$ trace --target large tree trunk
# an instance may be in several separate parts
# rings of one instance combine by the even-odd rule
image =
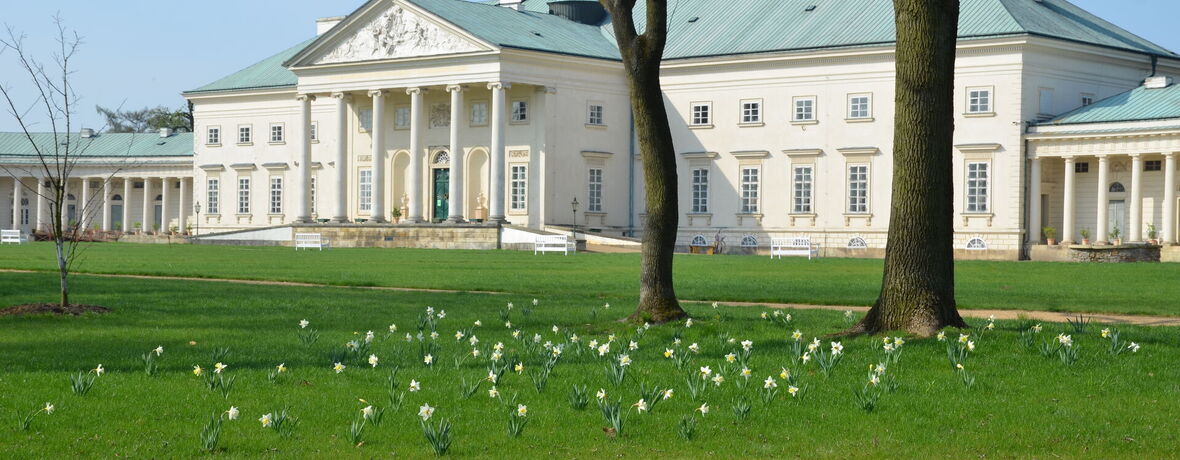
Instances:
[[[947,326],[966,327],[956,308],[954,292],[953,223],[953,196],[954,68],[959,10],[959,0],[894,0],[897,31],[896,60],[896,103],[891,213],[881,292],[874,306],[852,332],[873,333],[894,330],[903,330],[919,336],[928,336]]]
[[[688,316],[678,303],[673,282],[673,257],[678,226],[677,177],[674,148],[660,82],[660,65],[666,41],[667,25],[667,0],[646,0],[647,18],[643,34],[638,34],[633,19],[634,0],[599,0],[610,14],[628,81],[633,115],[644,172],[647,217],[644,227],[640,283],[640,297],[636,312],[629,319],[636,321],[663,323]]]

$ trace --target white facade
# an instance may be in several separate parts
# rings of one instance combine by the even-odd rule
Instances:
[[[281,87],[186,93],[195,110],[192,198],[205,206],[199,223],[202,233],[270,226],[302,221],[385,222],[395,219],[426,222],[492,220],[536,228],[575,223],[571,201],[578,200],[577,226],[615,234],[641,234],[644,202],[641,163],[634,143],[625,81],[620,62],[496,46],[466,32],[409,2],[371,1],[335,28],[331,22],[319,24],[325,35],[288,61],[298,83]],[[806,235],[827,248],[884,248],[889,217],[893,117],[893,49],[891,45],[669,60],[664,65],[663,84],[679,162],[681,247],[724,236],[728,248],[767,247],[770,237]],[[1040,205],[1030,206],[1030,158],[1025,145],[1027,124],[1136,87],[1154,69],[1143,54],[1029,35],[960,41],[956,72],[955,173],[956,247],[966,256],[1018,259],[1026,242],[1038,240]],[[1050,203],[1063,202],[1052,179],[1037,184]],[[1159,60],[1158,73],[1178,73],[1177,61]],[[1048,223],[1061,221],[1060,206],[1043,209]],[[1049,162],[1037,164],[1046,177],[1064,176]],[[1082,204],[1072,217],[1080,222],[1090,218],[1084,213]],[[380,40],[391,35],[411,38],[391,44]],[[1159,213],[1154,204],[1142,213],[1153,218]],[[1074,186],[1094,190],[1083,177]]]

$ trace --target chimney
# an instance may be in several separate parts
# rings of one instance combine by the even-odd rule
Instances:
[[[159,137],[162,138],[166,138],[171,136],[173,132],[171,128],[165,128],[160,128],[159,131]]]
[[[1172,78],[1167,76],[1153,76],[1147,78],[1144,82],[1144,87],[1147,89],[1160,89],[1169,87],[1172,83]]]
[[[94,130],[89,128],[82,128],[80,131],[80,137],[84,139],[86,139],[94,137]]]
[[[498,0],[497,5],[498,6],[504,7],[516,10],[519,10],[524,0]]]
[[[322,35],[331,29],[345,19],[344,15],[332,17],[320,18],[316,20],[316,30],[317,36]]]

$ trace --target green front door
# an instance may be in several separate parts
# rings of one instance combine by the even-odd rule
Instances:
[[[434,204],[433,219],[436,223],[444,220],[448,217],[449,209],[449,169],[433,169],[433,200]]]

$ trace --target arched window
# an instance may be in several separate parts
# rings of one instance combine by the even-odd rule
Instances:
[[[868,247],[866,242],[863,238],[858,236],[850,239],[847,245],[847,248],[852,249],[865,249]]]
[[[450,161],[449,153],[445,151],[441,151],[435,155],[434,159],[433,164],[438,165],[449,165],[451,160]]]
[[[707,246],[708,244],[705,236],[701,235],[697,235],[692,238],[690,246]]]
[[[114,194],[111,198],[112,201],[121,201],[123,200],[122,196],[118,194]]]
[[[67,197],[67,199],[73,201],[71,200],[76,200],[76,198],[74,194],[68,194]]]
[[[987,250],[987,245],[986,241],[978,237],[976,237],[969,240],[966,246],[966,249],[971,250]]]
[[[1114,193],[1125,193],[1125,187],[1119,182],[1115,182],[1110,185],[1109,192]]]
[[[746,235],[741,239],[740,246],[750,248],[758,247],[758,243],[756,238],[751,235]]]
[[[157,195],[154,200],[157,201],[161,201],[163,200],[162,195]]]

